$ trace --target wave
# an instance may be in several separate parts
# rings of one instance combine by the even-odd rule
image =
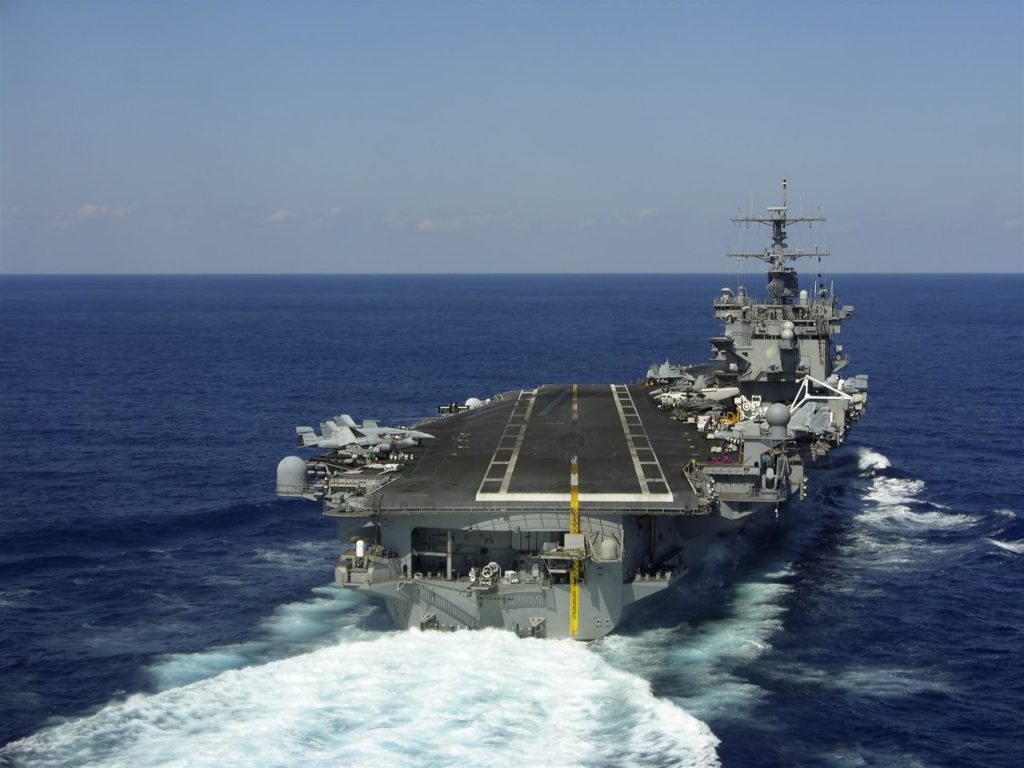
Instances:
[[[337,549],[337,544],[327,539],[326,541],[304,541],[292,542],[283,548],[257,548],[251,553],[255,560],[266,563],[270,563],[279,568],[292,569],[298,568],[307,569],[312,558],[322,559],[325,552],[329,552],[333,555]]]
[[[858,516],[859,521],[879,526],[891,527],[942,528],[960,528],[972,526],[981,519],[975,515],[950,511],[948,507],[920,498],[926,486],[923,481],[916,479],[882,476],[876,476],[864,495],[865,501],[873,502],[873,506],[865,507]]]
[[[182,539],[188,539],[199,529],[209,536],[219,533],[236,533],[240,529],[250,531],[273,526],[314,525],[298,506],[286,500],[277,499],[267,502],[240,502],[156,516],[147,506],[142,512],[126,511],[120,514],[97,515],[74,512],[53,522],[30,518],[8,525],[0,536],[0,547],[3,551],[40,552],[39,558],[50,557],[55,540],[74,549],[61,555],[66,559],[80,552],[83,560],[97,559],[125,550],[149,552],[155,556],[182,550]],[[71,543],[67,541],[66,533],[71,528],[80,533]],[[16,559],[20,568],[26,555],[18,555]]]
[[[899,476],[889,465],[857,484],[863,484],[857,493],[858,505],[853,517],[848,541],[840,545],[840,551],[854,558],[850,566],[901,568],[921,561],[925,557],[947,552],[956,537],[977,527],[982,520],[980,516],[953,510],[924,498],[926,486],[923,480]]]
[[[866,447],[859,447],[857,459],[858,463],[858,467],[861,471],[878,470],[883,470],[891,467],[891,462],[887,457],[878,452]]]
[[[371,620],[376,615],[383,614],[383,610],[356,593],[332,585],[312,589],[316,597],[310,600],[285,604],[275,609],[272,615],[263,620],[256,638],[240,643],[214,647],[201,652],[167,654],[158,659],[147,671],[157,691],[179,687],[218,675],[226,671],[264,663],[315,649],[344,640],[366,639],[376,634],[376,629],[392,625]]]
[[[25,603],[31,600],[40,594],[40,590],[29,588],[16,588],[14,589],[0,589],[0,607],[8,606]]]
[[[952,694],[956,687],[945,675],[932,669],[919,669],[895,667],[852,666],[846,668],[839,666],[826,669],[796,664],[774,664],[770,670],[772,675],[788,682],[828,689],[837,689],[846,693],[872,699],[892,699],[913,697],[922,693],[941,694]]]
[[[1003,541],[992,538],[987,538],[986,541],[999,548],[1016,554],[1024,554],[1024,539],[1015,541]]]
[[[148,764],[229,765],[351,765],[384,764],[396,767],[447,764],[486,766],[503,763],[615,766],[621,765],[716,766],[718,740],[708,726],[671,702],[653,695],[648,681],[617,669],[577,642],[523,640],[498,629],[470,633],[394,633],[363,641],[341,643],[302,655],[227,672],[193,684],[111,703],[94,715],[55,726],[8,745],[0,754],[16,763],[109,766]]]
[[[936,510],[925,510],[917,511],[907,506],[893,505],[864,510],[858,517],[860,521],[876,527],[897,528],[910,532],[916,529],[920,533],[927,533],[929,530],[967,528],[974,526],[979,522],[979,517],[974,515]]]
[[[925,487],[924,481],[914,479],[883,476],[879,476],[874,478],[871,486],[866,493],[866,499],[882,504],[895,505],[915,501]]]
[[[772,649],[771,638],[782,629],[785,612],[785,598],[792,592],[790,563],[777,560],[759,565],[748,565],[732,584],[722,586],[722,569],[728,563],[735,565],[737,550],[755,546],[741,537],[731,546],[718,548],[730,550],[728,557],[713,549],[705,560],[706,573],[701,580],[674,591],[669,600],[651,619],[663,626],[606,637],[594,647],[601,656],[619,667],[632,670],[672,691],[673,700],[701,719],[719,722],[743,719],[766,692],[742,676],[741,672]],[[674,618],[677,623],[669,628],[664,626],[666,618]]]

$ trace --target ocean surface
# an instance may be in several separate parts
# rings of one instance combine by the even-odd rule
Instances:
[[[710,301],[738,276],[628,276],[3,277],[0,287],[0,765],[53,766],[817,766],[1022,766],[1024,753],[1024,276],[836,276],[837,293],[857,310],[839,338],[853,359],[847,372],[871,375],[868,414],[828,466],[812,476],[809,498],[714,550],[702,575],[600,643],[522,640],[500,631],[446,634],[394,631],[383,608],[330,585],[337,550],[332,523],[311,503],[274,497],[275,464],[294,450],[294,428],[338,413],[403,424],[431,414],[438,403],[549,382],[622,382],[641,377],[651,362],[706,360],[716,327]],[[760,294],[764,278],[752,273],[744,281]]]

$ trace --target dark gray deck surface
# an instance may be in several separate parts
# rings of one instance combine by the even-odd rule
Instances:
[[[436,436],[431,445],[412,450],[416,457],[398,479],[376,494],[374,506],[380,510],[417,509],[567,509],[572,457],[577,457],[581,509],[692,509],[695,505],[692,491],[680,471],[703,443],[694,426],[670,420],[666,414],[656,410],[640,385],[579,385],[574,396],[572,385],[545,385],[535,390],[508,393],[480,408],[422,425],[422,429]]]

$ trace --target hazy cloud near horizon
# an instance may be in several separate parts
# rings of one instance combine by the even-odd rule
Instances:
[[[0,273],[400,272],[726,272],[725,251],[763,248],[767,231],[731,225],[731,215],[778,203],[780,179],[789,176],[791,208],[828,216],[825,225],[791,230],[791,245],[832,251],[831,271],[1024,271],[1024,7],[1019,2],[784,4],[787,24],[777,22],[781,4],[425,4],[219,3],[215,4],[35,3],[11,0],[0,5]]]

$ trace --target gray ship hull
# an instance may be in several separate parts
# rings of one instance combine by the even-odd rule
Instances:
[[[398,628],[452,630],[462,628],[501,628],[526,636],[597,640],[628,620],[644,602],[662,595],[665,590],[699,572],[710,541],[739,530],[746,518],[728,524],[705,518],[689,518],[684,522],[663,517],[655,521],[654,539],[660,544],[653,559],[646,556],[651,536],[646,520],[638,523],[626,516],[581,519],[583,530],[623,530],[627,550],[631,548],[631,526],[644,552],[639,558],[588,559],[579,577],[576,632],[571,627],[571,592],[563,567],[516,569],[514,578],[501,578],[486,584],[471,580],[467,572],[455,570],[449,578],[445,558],[437,557],[437,568],[413,572],[410,578],[398,562],[364,553],[362,562],[348,544],[335,569],[335,582],[383,601]],[[474,531],[460,538],[464,546],[479,548],[507,523],[505,519],[474,521]],[[525,528],[531,521],[525,517],[519,521],[519,531],[542,533],[540,527]],[[457,526],[465,520],[446,519],[435,521],[439,526]],[[555,538],[560,530],[545,531]]]

